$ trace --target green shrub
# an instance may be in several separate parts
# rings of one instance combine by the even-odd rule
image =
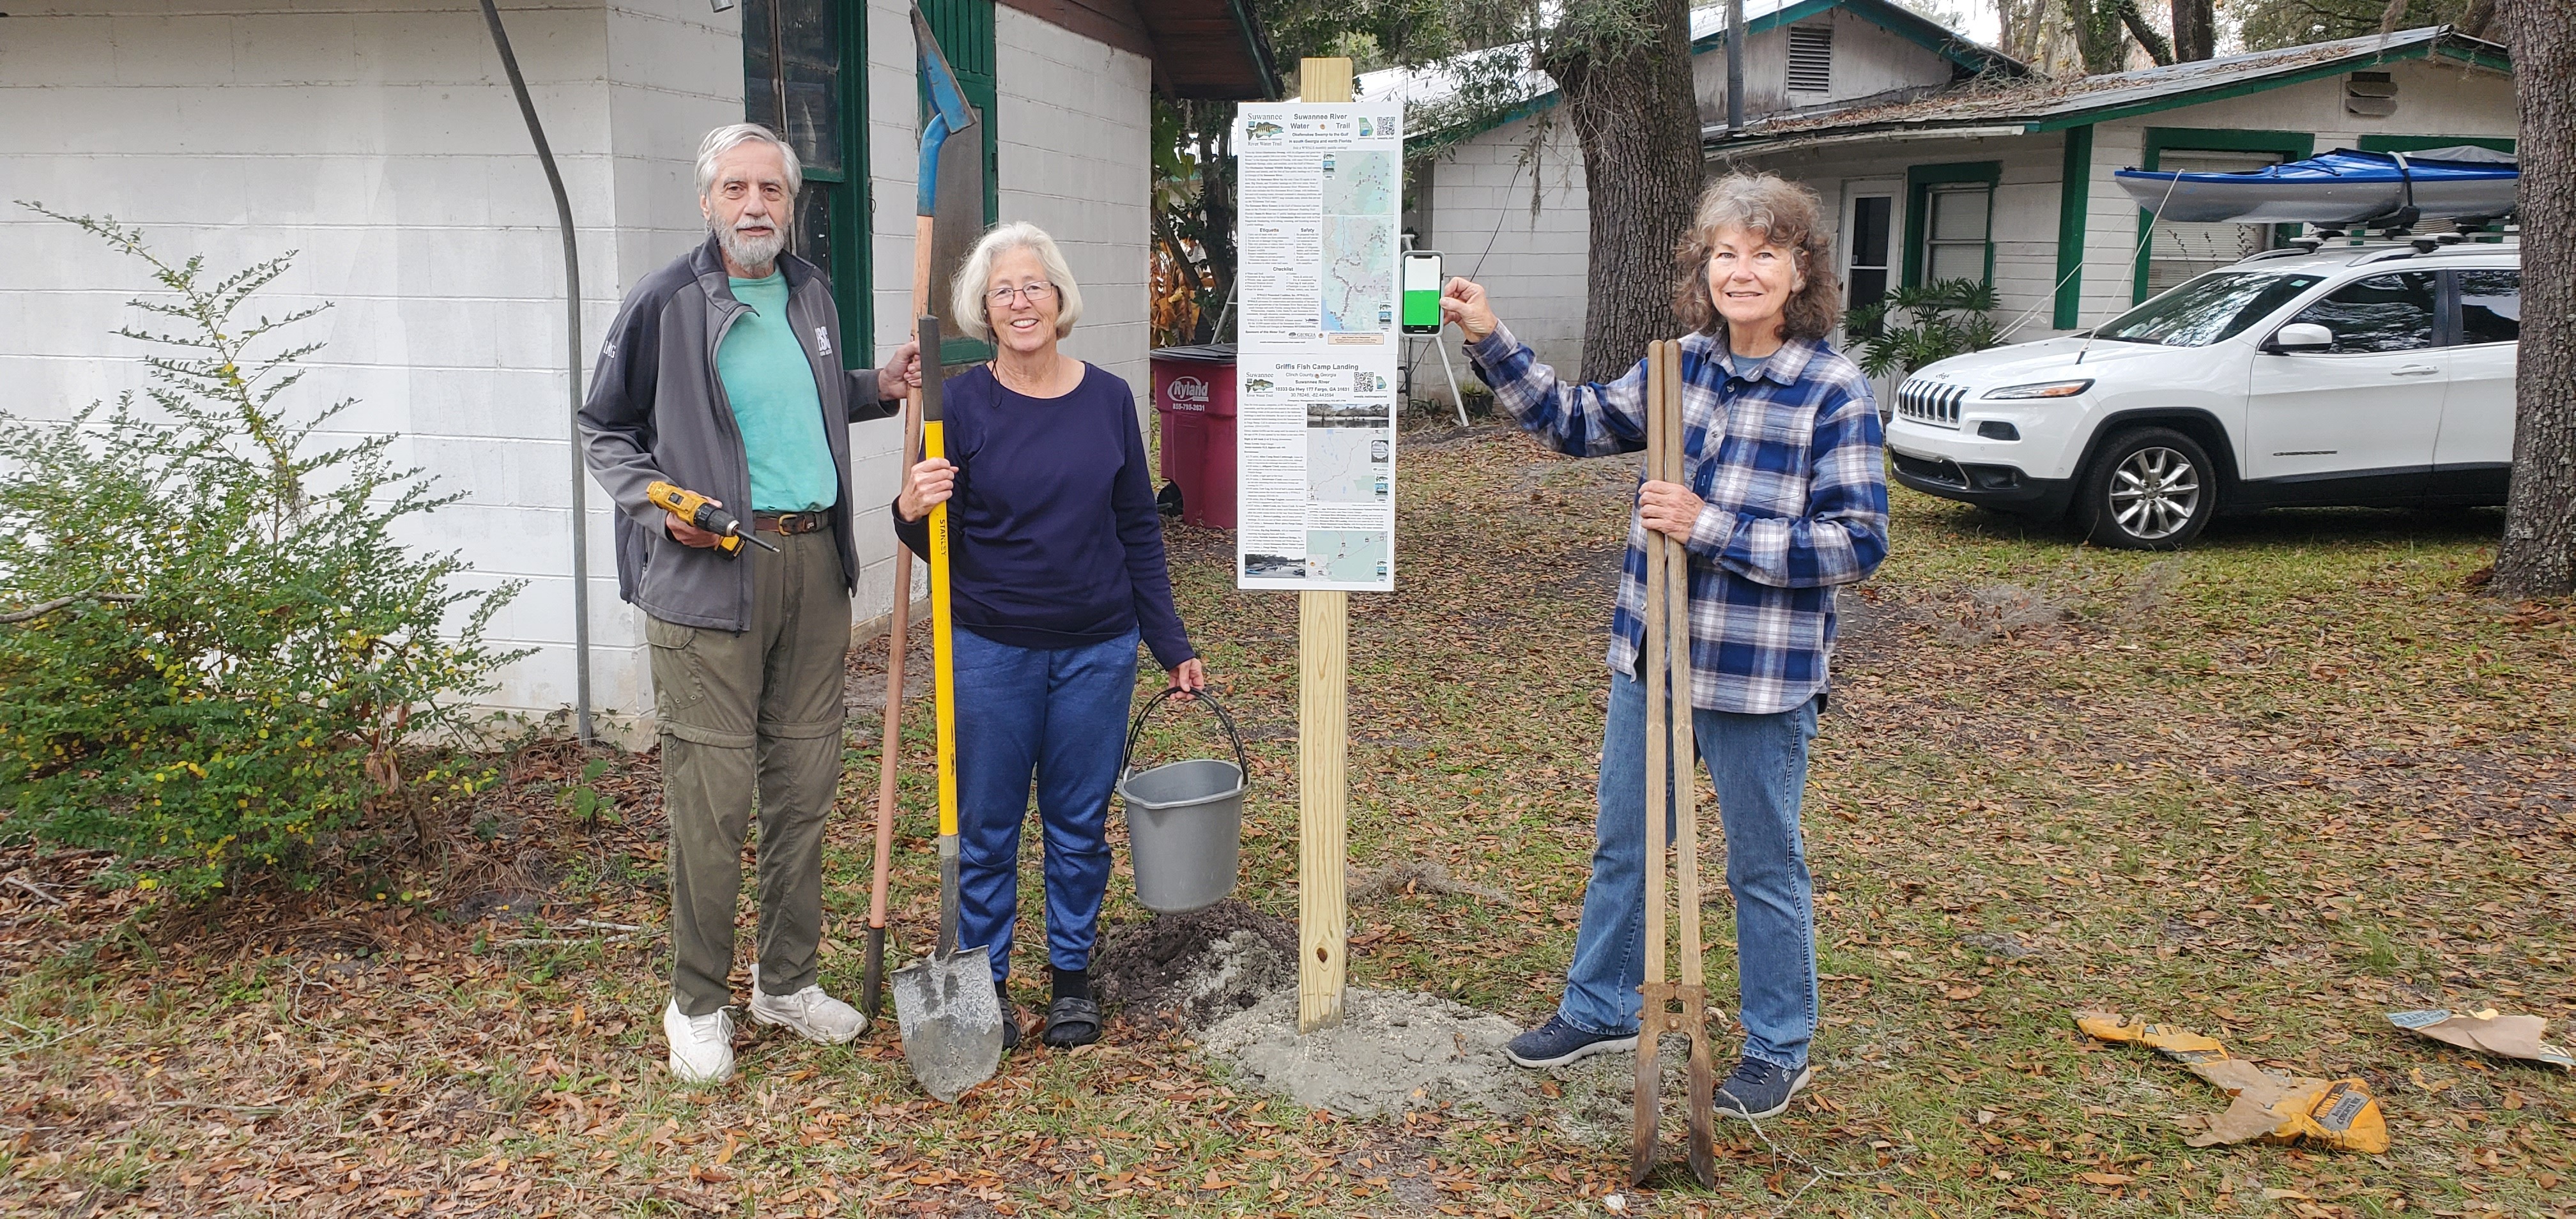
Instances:
[[[497,667],[523,655],[486,645],[484,628],[517,586],[475,592],[452,587],[466,567],[454,554],[420,554],[397,543],[396,524],[454,500],[386,460],[390,435],[348,440],[321,431],[350,401],[291,417],[280,401],[319,344],[287,344],[283,333],[328,306],[246,320],[252,297],[289,268],[293,254],[216,277],[196,257],[174,266],[148,251],[139,232],[111,220],[64,216],[27,206],[77,226],[146,266],[165,295],[133,300],[153,329],[117,332],[148,344],[148,406],[127,393],[107,410],[95,404],[66,423],[0,415],[0,788],[1,834],[116,852],[122,879],[185,896],[205,896],[248,871],[271,870],[309,884],[334,841],[367,828],[369,811],[404,786],[395,747],[424,733],[455,728]]]
[[[1939,360],[2000,345],[2003,336],[1989,314],[1999,306],[1992,286],[1975,280],[1958,279],[1900,288],[1873,304],[1852,310],[1845,325],[1858,349],[1857,365],[1870,377],[1903,376]]]

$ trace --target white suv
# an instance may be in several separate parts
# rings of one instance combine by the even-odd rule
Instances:
[[[2084,334],[1978,352],[1930,364],[1902,382],[1886,437],[1898,480],[1918,491],[2038,517],[2072,516],[2097,544],[2136,549],[2174,549],[2192,540],[2215,514],[2277,506],[2501,504],[2506,497],[2514,431],[2520,246],[2451,240],[2277,250],[2195,278]]]

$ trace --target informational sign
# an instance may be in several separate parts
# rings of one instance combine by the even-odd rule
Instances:
[[[1396,381],[1399,353],[1397,278],[1403,157],[1400,103],[1393,102],[1245,104],[1234,143],[1239,155],[1237,422],[1238,586],[1246,590],[1393,590]]]

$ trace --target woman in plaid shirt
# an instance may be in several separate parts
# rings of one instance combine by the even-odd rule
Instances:
[[[1781,1113],[1810,1078],[1806,1055],[1819,1010],[1812,889],[1798,824],[1808,751],[1825,698],[1838,586],[1868,578],[1887,553],[1887,501],[1879,415],[1864,375],[1825,341],[1839,321],[1839,290],[1816,196],[1772,175],[1736,175],[1710,185],[1676,253],[1675,310],[1690,332],[1680,340],[1687,483],[1641,482],[1611,624],[1611,693],[1599,772],[1597,844],[1565,995],[1555,1016],[1508,1044],[1509,1057],[1539,1068],[1637,1046],[1643,965],[1644,695],[1636,663],[1642,647],[1646,531],[1681,539],[1690,555],[1691,681],[1695,739],[1719,797],[1737,932],[1744,1056],[1715,1099],[1719,1110],[1763,1119]],[[1611,383],[1565,383],[1499,322],[1481,285],[1455,278],[1444,289],[1443,316],[1461,327],[1475,372],[1520,425],[1571,456],[1601,456],[1645,449],[1645,362]]]

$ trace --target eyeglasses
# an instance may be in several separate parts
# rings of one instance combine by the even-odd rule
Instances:
[[[1038,306],[1054,298],[1056,290],[1052,283],[1036,282],[1020,287],[1005,286],[993,289],[986,298],[991,307],[1007,307],[1015,297],[1023,299],[1032,306]]]

